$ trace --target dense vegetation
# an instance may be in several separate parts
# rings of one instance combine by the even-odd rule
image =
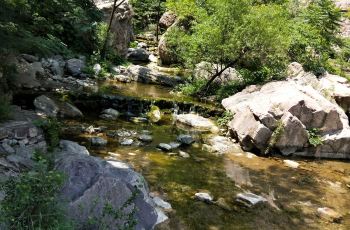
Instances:
[[[348,55],[343,53],[337,53],[334,47],[345,47],[345,42],[338,37],[341,14],[340,10],[336,8],[332,0],[315,0],[306,6],[297,1],[268,1],[234,0],[223,1],[219,0],[201,1],[182,0],[178,1],[168,0],[167,6],[179,15],[181,23],[168,34],[169,45],[178,56],[180,63],[186,66],[193,66],[201,61],[220,64],[215,74],[208,82],[194,83],[192,89],[188,91],[189,85],[185,86],[185,90],[191,93],[201,90],[209,90],[209,84],[225,70],[230,67],[236,68],[243,75],[244,82],[234,82],[228,86],[228,91],[232,94],[234,89],[241,89],[244,85],[260,83],[284,77],[287,64],[293,61],[301,62],[307,70],[320,74],[327,70],[334,71],[336,66],[329,58],[339,61],[347,60]],[[221,93],[211,87],[212,93]]]

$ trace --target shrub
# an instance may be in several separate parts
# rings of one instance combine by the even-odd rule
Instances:
[[[226,127],[229,122],[233,119],[234,115],[231,111],[225,111],[222,116],[223,117],[219,117],[217,120],[217,121],[219,125],[219,126],[224,127]]]
[[[311,128],[313,129],[307,130],[309,142],[312,146],[316,147],[323,144],[323,141],[321,136],[319,135],[320,131],[320,130],[316,128]]]
[[[271,153],[270,152],[274,147],[283,133],[284,131],[284,125],[282,121],[280,121],[282,120],[278,121],[277,126],[273,132],[271,136],[269,141],[268,146],[265,151],[265,154]]]
[[[45,138],[48,144],[48,149],[49,151],[53,151],[55,147],[57,147],[59,144],[61,127],[61,123],[55,118],[48,118],[48,119],[36,121],[36,125],[41,128],[42,128],[45,134]]]
[[[17,177],[12,177],[1,185],[1,189],[6,193],[5,197],[0,204],[0,220],[7,225],[9,229],[28,229],[32,230],[37,229],[73,229],[72,224],[69,222],[64,214],[64,209],[59,203],[58,195],[63,185],[65,176],[61,173],[56,171],[49,167],[48,160],[44,158],[39,153],[35,153],[33,159],[35,163],[33,169],[27,172],[22,173]]]

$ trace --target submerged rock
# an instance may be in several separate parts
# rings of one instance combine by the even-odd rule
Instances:
[[[334,210],[333,209],[326,207],[322,207],[324,208],[318,208],[317,211],[317,215],[322,218],[333,222],[340,222],[342,220],[342,216]]]
[[[153,141],[153,137],[151,135],[143,134],[139,136],[138,139],[143,142],[152,142]]]
[[[134,140],[129,138],[124,138],[126,139],[122,139],[120,143],[121,145],[128,146],[133,144],[134,142]]]
[[[179,141],[181,143],[186,145],[190,145],[195,142],[195,141],[191,135],[188,135],[182,134],[177,137],[177,141]]]
[[[256,194],[251,193],[247,192],[249,193],[241,193],[237,194],[236,198],[238,202],[240,202],[249,207],[251,207],[259,203],[263,202],[267,202],[267,199],[261,196],[256,195]]]
[[[95,146],[106,146],[108,142],[108,141],[100,137],[92,137],[90,140],[92,145]]]

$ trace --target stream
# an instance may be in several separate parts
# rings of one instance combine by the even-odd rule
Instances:
[[[108,121],[99,118],[99,113],[103,110],[93,109],[83,111],[85,116],[82,120],[64,120],[64,126],[63,137],[80,143],[88,148],[92,155],[107,159],[121,160],[128,163],[143,175],[149,185],[151,193],[161,197],[172,205],[172,210],[166,212],[170,219],[156,228],[159,229],[224,229],[350,229],[350,162],[294,158],[300,165],[296,170],[285,165],[282,158],[278,156],[268,157],[261,157],[241,151],[233,152],[223,155],[218,155],[208,152],[203,147],[205,139],[209,134],[193,130],[176,125],[173,119],[173,114],[179,112],[196,112],[207,111],[193,108],[216,107],[213,105],[197,101],[197,100],[172,94],[171,89],[164,87],[139,83],[107,83],[116,87],[108,93],[117,96],[125,96],[137,101],[144,100],[154,102],[161,100],[170,101],[170,106],[166,103],[157,104],[165,114],[162,120],[156,124],[145,122],[137,122],[129,117],[136,112],[124,107],[125,116],[121,116],[117,121]],[[189,134],[197,141],[193,144],[169,152],[163,152],[157,148],[157,144],[174,142],[179,134]],[[249,191],[267,198],[268,202],[249,208],[236,202],[236,194]],[[343,219],[341,223],[333,223],[318,217],[315,210],[321,207],[330,207],[342,215]],[[198,192],[209,192],[214,198],[215,203],[210,204],[194,199],[194,194]],[[97,147],[91,146],[89,138],[93,136],[99,136],[109,140],[106,147]],[[149,143],[140,142],[137,137],[141,134],[152,135],[153,141]],[[90,126],[102,128],[97,133],[91,134],[82,131]],[[181,109],[175,106],[185,102],[190,105]],[[190,157],[186,158],[179,156],[180,151],[188,153]],[[132,139],[132,145],[122,145],[121,142]],[[138,117],[145,111],[139,111]]]

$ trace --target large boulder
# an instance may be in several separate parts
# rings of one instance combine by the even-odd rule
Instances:
[[[295,154],[313,156],[340,158],[350,158],[350,145],[348,144],[350,140],[350,131],[348,118],[342,109],[333,101],[325,97],[322,91],[322,86],[315,76],[306,72],[295,63],[289,69],[289,73],[292,77],[285,81],[270,82],[261,87],[253,86],[247,88],[241,92],[223,100],[221,104],[235,115],[229,125],[235,137],[238,139],[245,150],[258,150],[264,153],[272,148],[277,150],[285,154]],[[323,141],[323,145],[315,147],[309,144],[308,130],[319,130],[319,134]]]
[[[222,70],[222,66],[218,64],[215,64],[207,62],[201,62],[196,65],[194,72],[194,76],[196,80],[197,79],[209,80],[213,75]],[[230,67],[225,70],[219,77],[214,80],[214,82],[219,84],[222,85],[226,84],[231,81],[242,81],[242,78],[239,73],[235,69]]]
[[[141,48],[129,48],[128,51],[126,58],[129,60],[136,62],[149,62],[149,54],[145,49]]]
[[[158,44],[158,53],[160,60],[163,65],[170,65],[176,63],[178,58],[177,58],[176,54],[173,53],[169,47],[169,45],[167,41],[167,32],[161,36],[161,37]],[[173,27],[171,27],[167,30],[169,30]]]
[[[166,29],[173,25],[175,22],[177,17],[174,13],[167,11],[169,12],[165,12],[161,17],[159,21],[159,23],[160,27]]]
[[[67,180],[61,192],[61,196],[63,201],[68,203],[67,215],[78,223],[79,229],[95,229],[94,223],[91,223],[91,219],[104,222],[108,226],[122,226],[127,220],[125,217],[115,218],[109,215],[103,217],[103,211],[106,205],[113,207],[113,210],[117,210],[126,215],[135,210],[135,214],[130,214],[137,224],[134,229],[152,229],[158,223],[158,219],[165,216],[158,210],[156,210],[154,202],[149,196],[148,188],[144,181],[143,177],[131,169],[129,165],[118,161],[105,161],[88,155],[87,149],[70,141],[61,141],[61,146],[56,155],[57,157],[55,165],[56,169],[65,173]],[[125,208],[121,207],[125,204]]]
[[[111,44],[110,44],[117,52],[120,56],[125,57],[127,53],[130,41],[132,41],[133,37],[132,21],[133,11],[131,6],[127,0],[116,9],[111,27],[111,31],[112,35]],[[112,11],[114,0],[94,0],[95,4],[104,14],[104,18],[107,23],[109,23],[110,18]]]
[[[56,117],[58,116],[66,118],[76,118],[83,117],[83,114],[78,108],[71,104],[67,102],[61,102],[57,100],[51,98],[45,95],[42,95],[34,99],[34,105],[37,111],[49,117]]]
[[[78,59],[75,58],[67,60],[66,65],[66,69],[68,74],[73,75],[71,76],[75,77],[79,76],[82,72],[86,65],[84,60],[80,59]]]
[[[40,78],[41,77],[45,76],[45,72],[41,63],[39,62],[27,63],[24,59],[20,59],[18,60],[14,59],[10,62],[15,64],[17,73],[13,80],[14,80],[14,84],[18,90],[19,89],[21,88],[30,89],[41,87]]]
[[[183,82],[182,78],[177,76],[173,76],[165,74],[149,68],[138,65],[132,65],[128,67],[127,71],[130,78],[134,81],[142,82],[145,83],[156,84],[173,87]]]

